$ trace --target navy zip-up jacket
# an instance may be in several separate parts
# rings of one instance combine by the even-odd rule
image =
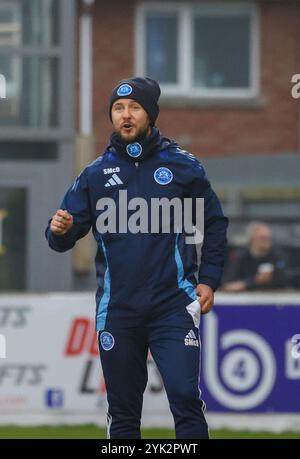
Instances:
[[[184,307],[197,299],[195,289],[197,283],[206,284],[216,290],[220,283],[227,245],[226,236],[228,221],[223,214],[218,198],[212,189],[201,164],[196,157],[180,149],[177,143],[159,135],[158,142],[151,154],[139,162],[135,162],[111,146],[100,156],[84,169],[67,192],[61,205],[61,209],[66,209],[73,217],[74,222],[72,228],[63,236],[54,235],[50,229],[50,219],[46,231],[49,247],[61,253],[72,248],[77,240],[85,236],[91,228],[98,247],[95,259],[98,287],[96,295],[96,327],[98,331],[110,327],[126,327],[141,324],[148,320]],[[110,232],[101,234],[97,228],[97,219],[107,208],[99,209],[99,199],[104,198],[112,198],[118,211],[120,190],[126,190],[128,201],[134,198],[143,198],[151,208],[151,198],[193,198],[193,205],[197,198],[204,198],[204,237],[202,246],[200,267],[195,245],[185,244],[185,235],[176,231],[152,233]],[[157,180],[158,174],[167,171],[169,175],[166,181]],[[128,209],[128,217],[135,213]]]

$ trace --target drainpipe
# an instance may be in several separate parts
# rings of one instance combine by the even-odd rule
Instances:
[[[79,110],[79,130],[77,134],[76,143],[75,172],[77,176],[94,158],[95,152],[95,142],[93,130],[93,106],[92,102],[93,98],[93,24],[92,19],[94,0],[81,0],[79,15]],[[77,273],[86,273],[92,270],[92,258],[93,260],[91,234],[78,242],[75,247],[74,254],[74,268]]]
[[[92,36],[93,32],[92,17],[92,9],[94,0],[82,0],[82,12],[80,16],[79,33],[80,37],[79,44],[79,73],[80,81],[79,79],[80,93],[80,133],[85,136],[91,135],[93,131],[92,100],[92,72],[93,68],[92,53]]]

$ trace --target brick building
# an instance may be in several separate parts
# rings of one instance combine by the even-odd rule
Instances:
[[[107,116],[107,99],[113,85],[122,77],[142,73],[164,78],[166,82],[162,84],[161,113],[158,126],[170,136],[178,138],[185,146],[195,153],[205,157],[274,154],[299,151],[299,105],[291,96],[291,77],[299,72],[300,4],[296,1],[226,2],[208,2],[196,1],[188,2],[113,0],[109,2],[95,2],[93,9],[93,98],[94,130],[99,150],[103,148],[111,129]],[[173,71],[155,69],[155,64],[161,61],[173,64]],[[200,46],[205,33],[209,34],[204,43],[209,47],[207,51]],[[161,38],[157,38],[155,26],[161,32]],[[197,51],[206,55],[201,60]],[[201,35],[201,25],[206,29]],[[218,65],[223,53],[224,59]],[[207,70],[202,70],[206,63]],[[229,36],[222,37],[223,32]]]

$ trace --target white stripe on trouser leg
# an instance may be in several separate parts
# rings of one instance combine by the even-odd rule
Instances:
[[[112,422],[112,417],[109,412],[108,414],[107,412],[107,439],[110,439],[110,430]]]

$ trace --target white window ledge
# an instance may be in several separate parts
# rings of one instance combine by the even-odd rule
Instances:
[[[162,107],[175,108],[200,108],[198,109],[218,108],[223,109],[221,108],[252,109],[261,109],[265,107],[267,102],[265,96],[257,96],[245,98],[207,98],[203,97],[193,98],[186,96],[170,96],[162,94],[159,101],[159,105]]]

